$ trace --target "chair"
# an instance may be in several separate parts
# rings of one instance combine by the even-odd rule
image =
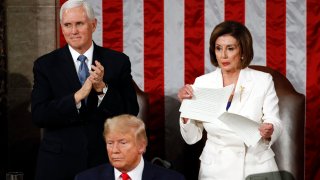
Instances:
[[[250,68],[269,73],[272,75],[279,101],[280,118],[283,124],[283,130],[282,134],[272,147],[276,155],[275,156],[276,161],[281,174],[282,180],[287,180],[291,179],[298,180],[304,180],[304,144],[305,110],[305,96],[295,91],[295,89],[287,78],[278,72],[268,67],[256,65],[251,65]]]
[[[132,81],[133,83],[133,85],[137,95],[137,99],[139,106],[139,112],[137,116],[137,117],[141,119],[146,123],[147,121],[147,117],[149,106],[149,95],[140,89],[136,83],[134,82],[136,81]]]

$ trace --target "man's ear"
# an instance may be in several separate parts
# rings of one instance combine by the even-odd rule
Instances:
[[[146,142],[145,141],[141,141],[139,144],[139,149],[138,150],[140,154],[143,154],[146,150]]]
[[[92,24],[92,33],[96,30],[97,24],[97,19],[96,18],[91,22]]]

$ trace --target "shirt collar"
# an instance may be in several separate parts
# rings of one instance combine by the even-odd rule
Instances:
[[[92,64],[94,45],[93,47],[93,41],[90,47],[83,55],[85,55],[86,56],[88,61],[87,60],[87,64],[90,68],[91,63]],[[70,52],[72,56],[74,62],[77,63],[77,59],[81,54],[79,53],[69,45],[68,45]]]
[[[138,165],[132,170],[128,172],[127,173],[131,179],[132,180],[141,180],[142,178],[142,174],[144,166],[144,160],[142,156],[141,159]],[[114,168],[115,179],[118,180],[122,172],[121,173],[118,169]]]

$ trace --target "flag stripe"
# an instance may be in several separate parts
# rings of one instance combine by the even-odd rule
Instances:
[[[204,72],[204,1],[192,0],[185,0],[185,39],[185,54],[185,84],[189,84],[193,83],[195,78],[203,74]]]
[[[165,96],[171,96],[176,97],[177,92],[176,89],[178,89],[184,85],[184,41],[184,0],[178,0],[174,1],[170,0],[165,0],[164,17],[165,23],[164,30],[165,34],[164,39],[164,45],[165,49],[164,56],[165,54],[164,61],[164,68],[165,74],[164,72],[165,82]],[[170,108],[166,108],[166,112],[170,111]]]
[[[245,23],[250,32],[253,38],[254,58],[252,62],[252,64],[262,65],[266,65],[266,12],[266,2],[264,1],[251,0],[247,0],[245,6],[246,7],[245,12]]]
[[[307,74],[306,97],[306,153],[306,179],[319,179],[320,174],[319,169],[320,169],[319,160],[319,152],[320,146],[319,142],[320,134],[319,136],[320,118],[320,100],[319,96],[320,88],[320,38],[320,4],[318,0],[307,0]],[[319,174],[316,176],[317,172]]]
[[[266,25],[267,47],[267,66],[268,66],[277,70],[284,75],[286,75],[286,1],[284,0],[275,0],[271,1],[267,1],[266,6],[267,4],[267,21]]]
[[[220,23],[224,20],[224,0],[214,0],[216,1],[209,0],[205,0],[205,37],[204,35],[205,41],[204,39],[205,45],[204,55],[205,59],[205,73],[212,72],[215,68],[211,63],[210,59],[209,50],[209,44],[211,33],[216,25]]]
[[[97,25],[95,30],[93,34],[93,38],[95,43],[100,46],[103,46],[103,27],[102,29],[103,21],[103,10],[102,0],[97,0],[93,1],[90,1],[90,3],[94,9],[95,16],[97,20]]]
[[[154,153],[158,152],[159,156],[163,156],[163,151],[161,151],[164,146],[164,81],[164,4],[163,0],[156,1],[144,1],[144,72],[145,76],[144,80],[145,84],[145,91],[149,93],[150,97],[150,112],[148,117],[149,121],[150,135],[150,141],[151,143],[155,142],[155,144],[150,145],[151,149],[150,153]]]
[[[103,45],[104,47],[108,47],[122,52],[123,50],[123,5],[122,1],[108,0],[104,0],[102,4],[103,8],[103,38]]]
[[[124,34],[124,40],[123,45],[124,47],[124,51],[130,58],[132,70],[132,75],[134,80],[139,87],[144,91],[144,33],[144,29],[143,4],[143,0],[134,0],[126,1],[128,0],[123,0],[123,4],[124,8],[123,12],[124,20],[123,30]]]
[[[287,18],[286,23],[286,76],[296,89],[299,93],[305,94],[306,88],[306,82],[305,84],[306,78],[306,11],[305,0],[301,0],[299,1],[287,1],[286,5],[287,7],[286,13]]]
[[[225,20],[232,20],[240,22],[244,24],[245,22],[245,1],[243,0],[225,0]]]

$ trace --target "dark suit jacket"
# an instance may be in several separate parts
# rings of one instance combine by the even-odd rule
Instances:
[[[74,98],[74,93],[81,88],[80,84],[71,54],[67,46],[56,50],[39,58],[35,61],[33,70],[34,74],[34,85],[32,93],[32,117],[35,124],[44,129],[43,139],[40,146],[37,166],[36,179],[45,180],[66,180],[73,179],[75,174],[86,169],[108,161],[105,145],[102,135],[104,122],[106,118],[125,113],[137,115],[139,109],[134,88],[132,84],[131,67],[129,59],[125,54],[101,47],[94,44],[93,61],[98,59],[105,68],[104,80],[108,85],[108,90],[99,107],[97,107],[98,97],[93,88],[87,99],[87,103],[82,102],[81,110],[77,110]]]
[[[155,165],[152,164],[145,161],[142,176],[142,180],[183,180],[185,179],[183,175],[175,171],[168,169]],[[76,180],[113,180],[115,179],[114,174],[114,167],[107,163],[90,169],[78,174],[75,179]]]

